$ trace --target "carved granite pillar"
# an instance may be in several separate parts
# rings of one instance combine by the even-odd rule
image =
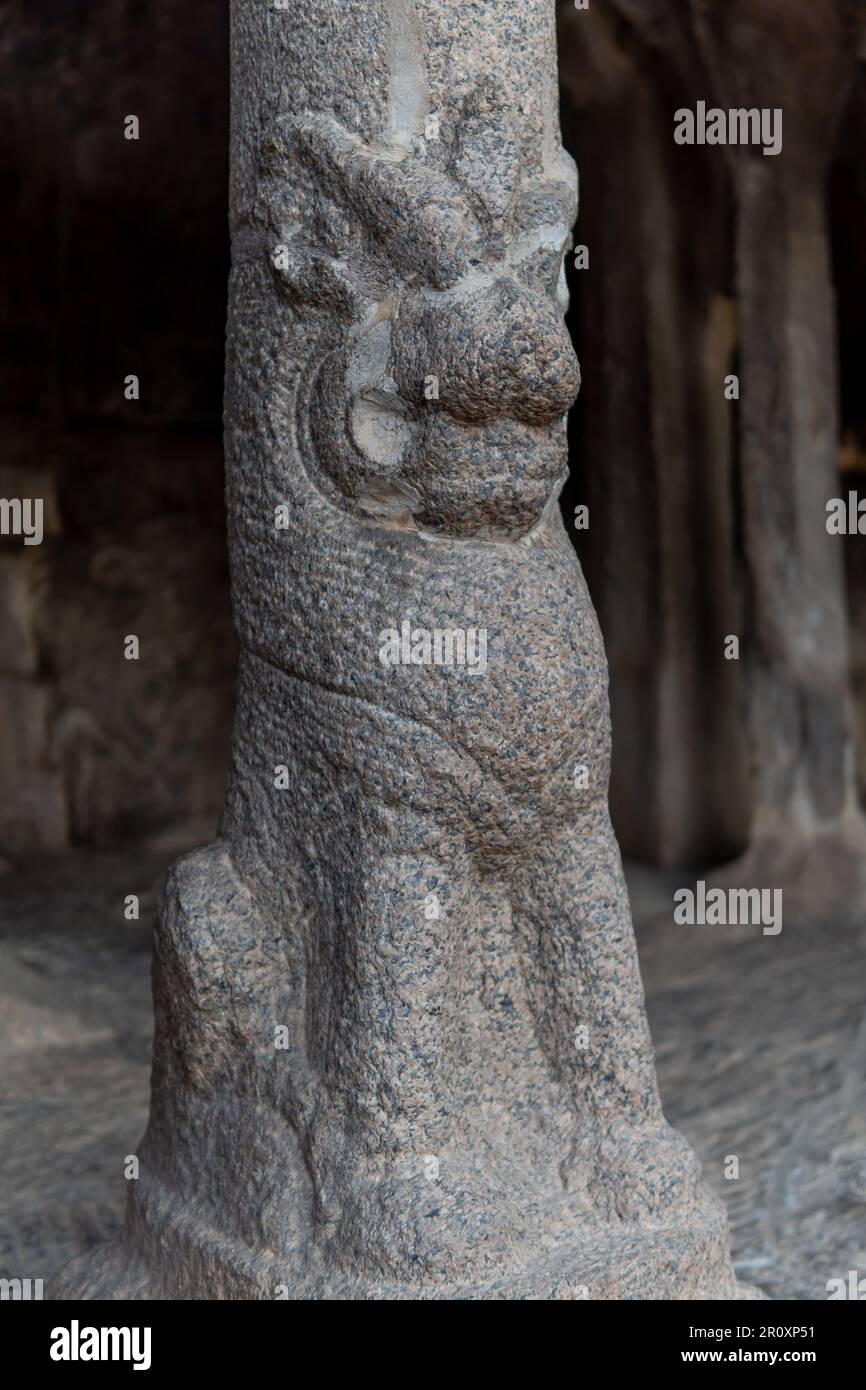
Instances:
[[[556,505],[565,467],[564,417],[580,380],[556,290],[575,209],[575,170],[559,145],[552,0],[467,5],[463,0],[298,0],[284,13],[255,0],[233,0],[233,235],[225,428],[234,603],[242,650],[232,768],[219,842],[177,863],[167,882],[155,946],[156,1035],[151,1115],[123,1242],[66,1274],[65,1291],[131,1297],[573,1298],[736,1296],[721,1206],[702,1188],[695,1157],[660,1112],[626,892],[607,810],[609,744],[605,660],[596,620]]]

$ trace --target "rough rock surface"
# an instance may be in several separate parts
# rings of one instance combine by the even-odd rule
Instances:
[[[564,417],[580,381],[556,295],[575,210],[575,173],[558,140],[553,4],[531,0],[504,18],[499,5],[448,0],[303,0],[281,15],[252,0],[233,4],[232,268],[226,399],[227,482],[234,610],[242,647],[232,765],[220,841],[178,862],[166,882],[155,946],[155,1040],[151,1109],[123,1240],[68,1270],[58,1288],[68,1296],[419,1298],[736,1298],[723,1209],[700,1181],[696,1156],[662,1116],[625,887],[607,808],[609,741],[606,664],[597,622],[556,505],[565,469]],[[382,655],[406,623],[410,661]],[[425,647],[423,634],[449,634],[449,649]]]

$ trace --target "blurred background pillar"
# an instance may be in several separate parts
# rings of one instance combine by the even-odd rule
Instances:
[[[846,230],[853,206],[863,207],[863,168],[850,153],[863,122],[862,67],[855,5],[675,5],[668,0],[601,0],[586,12],[561,4],[560,33],[565,142],[579,160],[586,197],[575,240],[589,243],[590,269],[572,273],[575,332],[589,346],[589,368],[573,423],[574,481],[570,501],[590,504],[590,530],[576,535],[610,651],[614,747],[611,807],[626,854],[664,866],[708,865],[752,851],[732,872],[766,876],[805,891],[821,863],[823,892],[857,900],[860,891],[855,732],[863,730],[861,678],[849,674],[846,560],[852,612],[862,610],[858,541],[826,535],[826,502],[843,489],[838,470],[863,468],[862,345],[852,327],[854,304],[863,304],[863,259]],[[783,153],[765,157],[759,149],[675,145],[673,113],[701,101],[727,107],[783,107]],[[723,659],[727,635],[740,636],[741,661]],[[739,377],[739,400],[724,399],[727,376]],[[843,420],[835,361],[843,353]],[[842,276],[845,290],[838,318],[834,286]]]

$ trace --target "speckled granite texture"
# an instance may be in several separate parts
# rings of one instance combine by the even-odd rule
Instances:
[[[151,1112],[123,1239],[66,1271],[66,1294],[162,1298],[737,1298],[722,1207],[701,1185],[696,1158],[662,1117],[620,859],[607,814],[609,744],[606,663],[596,619],[556,505],[565,466],[564,420],[580,377],[562,321],[561,262],[576,210],[576,172],[559,145],[552,0],[505,7],[490,0],[298,0],[281,13],[255,0],[234,0],[233,15],[232,271],[227,372],[226,433],[233,602],[242,648],[232,766],[219,843],[179,861],[165,886],[155,957],[156,1030]],[[484,640],[484,663],[432,661],[419,633],[460,634]],[[411,662],[382,661],[386,635],[408,623]]]

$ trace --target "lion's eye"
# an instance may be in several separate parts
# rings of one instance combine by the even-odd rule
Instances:
[[[520,262],[518,269],[521,278],[525,283],[538,291],[558,299],[564,279],[562,251],[558,249],[542,248],[533,252]]]

